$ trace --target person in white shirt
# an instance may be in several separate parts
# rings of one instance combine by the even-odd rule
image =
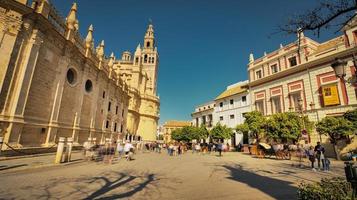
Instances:
[[[126,155],[133,147],[133,145],[128,141],[127,140],[124,146],[124,151]]]
[[[130,142],[131,141],[126,141],[125,146],[124,144],[124,149],[125,155],[128,161],[129,159],[129,162],[132,158],[133,154],[132,149],[133,151],[134,147]]]
[[[120,142],[118,142],[117,145],[117,149],[119,157],[119,159],[123,156],[124,150],[123,144]]]

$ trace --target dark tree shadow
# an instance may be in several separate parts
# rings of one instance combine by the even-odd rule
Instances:
[[[91,182],[94,182],[100,180],[100,181],[104,181],[104,186],[103,186],[93,193],[84,199],[88,200],[91,199],[115,199],[120,198],[129,197],[142,190],[151,182],[154,181],[154,176],[155,175],[151,174],[145,176],[145,181],[136,185],[128,191],[125,192],[120,194],[117,194],[105,197],[97,198],[119,187],[129,183],[139,177],[135,176],[129,175],[122,173],[120,173],[118,178],[113,181],[111,181],[106,177],[103,176],[99,177],[94,177]]]
[[[297,189],[296,187],[292,186],[292,182],[285,181],[274,179],[270,177],[262,176],[253,172],[245,170],[239,165],[236,166],[224,165],[222,166],[227,169],[231,173],[229,179],[246,184],[263,192],[268,195],[276,199],[296,199]]]
[[[20,165],[6,166],[7,165],[0,166],[0,171],[4,171],[5,170],[17,168],[25,166],[29,166],[26,164],[20,164]]]
[[[125,193],[112,195],[107,197],[99,198],[98,199],[117,199],[128,197],[130,197],[134,195],[136,193],[141,191],[142,190],[149,184],[153,181],[154,181],[154,176],[155,175],[151,174],[147,176],[145,181],[137,185],[133,188]],[[106,191],[106,188],[103,187],[101,190]],[[90,197],[92,196],[92,195],[85,199],[91,199]],[[110,192],[111,189],[112,188],[108,188]]]

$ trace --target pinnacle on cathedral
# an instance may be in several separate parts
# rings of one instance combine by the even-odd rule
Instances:
[[[152,23],[149,23],[147,30],[145,34],[144,41],[144,48],[149,48],[153,49],[155,46],[154,29]]]

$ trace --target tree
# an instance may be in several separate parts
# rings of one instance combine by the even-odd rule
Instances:
[[[236,129],[235,127],[237,133],[242,133],[243,135],[243,143],[249,143],[249,128],[247,123],[243,123],[238,125],[237,124]]]
[[[324,117],[318,124],[317,122],[316,128],[317,132],[321,134],[328,135],[330,138],[330,140],[334,147],[334,151],[338,160],[340,159],[337,147],[337,142],[342,139],[343,139],[347,136],[352,134],[353,128],[353,124],[349,121],[342,117]]]
[[[258,111],[251,111],[253,112],[246,113],[244,117],[245,117],[245,122],[247,125],[251,134],[259,141],[259,137],[260,138],[264,135],[266,126],[266,120],[262,113]]]
[[[225,125],[222,126],[220,123],[217,123],[217,125],[213,127],[211,131],[210,130],[210,135],[212,139],[217,139],[221,140],[223,139],[227,139],[231,138],[233,133],[232,129],[228,127]]]
[[[241,132],[243,134],[249,134],[249,127],[247,123],[242,123],[244,124],[240,124],[236,126],[236,130],[237,132]]]
[[[349,111],[348,111],[343,115],[345,119],[349,120],[353,125],[355,133],[356,133],[357,129],[357,109]]]
[[[194,131],[197,133],[198,137],[197,139],[205,139],[209,136],[209,132],[204,124],[201,124],[201,126],[197,128],[195,127],[193,128],[197,129]]]
[[[178,141],[182,141],[182,129],[180,128],[181,129],[176,129],[171,132],[171,139],[174,140]]]
[[[171,134],[171,138],[174,140],[178,141],[182,141],[189,142],[195,139],[198,140],[205,138],[208,133],[204,132],[207,131],[204,126],[199,128],[191,126],[185,126],[185,127],[173,130]]]
[[[278,113],[271,116],[267,121],[266,137],[277,140],[282,140],[283,142],[292,141],[296,141],[300,138],[302,130],[306,129],[310,133],[313,127],[313,123],[309,121],[308,117],[307,116],[301,117],[296,113],[290,112],[286,112],[288,113]]]
[[[312,31],[319,36],[321,28],[329,28],[332,26],[337,26],[339,30],[344,26],[356,15],[355,11],[357,10],[357,0],[341,0],[331,1],[325,0],[320,2],[318,6],[311,10],[308,10],[304,13],[298,15],[294,15],[288,18],[286,23],[279,26],[279,31],[285,32],[289,34],[293,33],[297,33],[300,31]]]

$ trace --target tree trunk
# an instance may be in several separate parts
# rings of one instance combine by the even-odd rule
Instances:
[[[333,143],[334,150],[336,157],[337,160],[340,160],[340,156],[338,151],[337,144],[335,143]]]

